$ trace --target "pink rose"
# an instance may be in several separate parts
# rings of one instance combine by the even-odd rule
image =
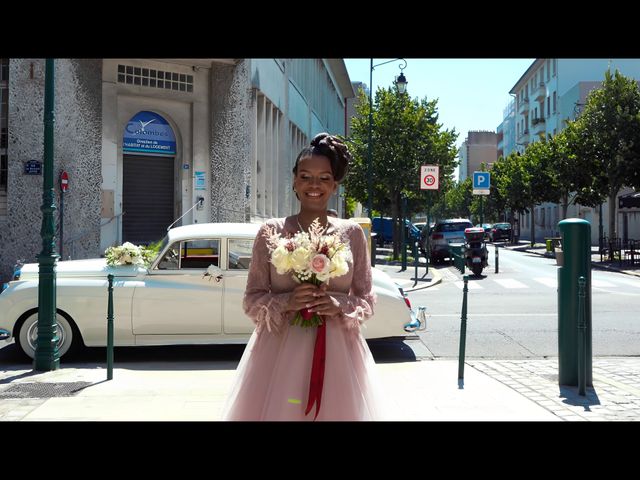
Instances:
[[[323,274],[327,273],[330,267],[330,262],[329,258],[325,255],[321,254],[317,254],[312,258],[311,263],[311,269],[314,273],[319,274]]]

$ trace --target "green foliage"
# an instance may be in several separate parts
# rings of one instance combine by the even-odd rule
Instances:
[[[571,128],[570,145],[576,156],[581,159],[580,167],[585,175],[584,180],[577,186],[581,204],[594,206],[601,202],[607,195],[615,194],[624,186],[640,188],[640,91],[635,80],[624,76],[617,71],[613,74],[609,71],[605,72],[605,78],[602,88],[594,90],[588,95],[584,110]]]
[[[424,164],[435,164],[440,166],[441,187],[448,184],[457,164],[455,143],[457,136],[456,130],[443,130],[442,125],[438,123],[437,100],[413,99],[406,94],[399,94],[395,88],[377,89],[373,106],[372,145],[372,172],[374,196],[373,207],[385,215],[393,215],[393,204],[399,204],[401,193],[407,196],[408,215],[425,209],[426,193],[420,190],[419,179],[420,166]],[[352,118],[351,135],[348,141],[354,160],[346,181],[346,189],[349,195],[366,206],[368,197],[369,100],[361,89],[356,110],[359,116]]]

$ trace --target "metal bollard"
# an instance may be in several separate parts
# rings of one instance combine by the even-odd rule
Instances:
[[[107,325],[107,380],[113,380],[114,335],[113,312],[113,282],[114,276],[111,274],[108,275],[108,302]]]
[[[419,253],[418,242],[414,242],[414,252],[413,250],[414,257],[414,265],[415,269],[414,284],[414,288],[417,284],[418,280],[418,275],[419,257]]]
[[[464,283],[463,292],[463,299],[461,319],[460,337],[459,352],[459,359],[458,380],[462,380],[464,376],[464,363],[465,355],[466,337],[467,315],[467,305],[468,283],[468,275],[464,275],[463,278]]]
[[[582,396],[586,396],[586,373],[587,367],[586,344],[586,332],[585,309],[585,290],[586,280],[584,276],[580,276],[578,282],[579,286],[578,295],[578,373],[578,394]]]
[[[495,250],[495,273],[499,273],[499,257],[498,248],[499,248],[497,244],[494,244]]]

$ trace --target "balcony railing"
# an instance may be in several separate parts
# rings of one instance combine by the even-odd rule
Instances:
[[[546,96],[546,87],[544,82],[540,82],[537,89],[535,91],[534,97],[535,101],[539,101],[544,99]]]

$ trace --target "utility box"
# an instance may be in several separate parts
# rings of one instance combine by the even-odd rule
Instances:
[[[371,253],[371,228],[372,224],[370,219],[366,217],[354,217],[349,219],[359,224],[363,230],[369,247],[369,253]]]

